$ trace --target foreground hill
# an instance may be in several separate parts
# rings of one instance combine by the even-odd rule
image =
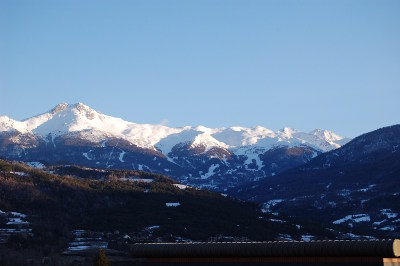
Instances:
[[[385,238],[400,237],[400,125],[390,126],[360,136],[338,149],[318,156],[306,164],[275,176],[234,189],[230,193],[242,199],[262,203],[266,212],[276,212],[289,214],[298,221],[307,220],[318,220],[328,228],[332,228],[338,231],[350,232],[356,235],[366,235]]]
[[[5,116],[0,116],[0,155],[9,160],[36,161],[42,160],[50,164],[66,163],[94,167],[139,170],[167,175],[186,184],[209,189],[222,191],[227,188],[264,177],[273,175],[304,163],[321,153],[337,148],[350,140],[326,130],[315,130],[306,134],[290,128],[274,131],[262,127],[248,128],[241,127],[221,128],[192,127],[172,128],[160,125],[138,124],[125,121],[121,119],[105,115],[83,104],[60,104],[48,112],[22,121],[17,121]]]
[[[34,169],[19,163],[12,163],[0,160],[0,261],[10,258],[13,250],[18,250],[14,258],[19,258],[23,254],[34,257],[39,255],[69,253],[90,247],[105,247],[123,251],[129,250],[128,244],[135,242],[213,240],[237,241],[258,240],[273,240],[285,238],[301,239],[304,232],[309,232],[322,238],[334,238],[333,234],[327,230],[312,224],[300,225],[283,216],[279,221],[275,215],[261,213],[254,204],[244,203],[216,193],[184,186],[164,176],[144,172],[85,168],[73,166],[61,166],[48,168],[44,170]]]
[[[135,231],[155,225],[160,227],[157,234],[162,237],[165,232],[168,236],[171,234],[193,239],[205,239],[216,234],[235,235],[246,235],[256,237],[262,234],[269,238],[275,236],[271,230],[262,230],[263,224],[258,217],[255,206],[234,201],[219,194],[174,184],[172,180],[163,176],[141,172],[88,169],[70,166],[53,168],[52,172],[68,173],[62,176],[27,167],[20,164],[12,164],[0,160],[0,210],[13,210],[33,217],[41,216],[41,226],[45,226],[47,222],[52,223],[57,222],[53,225],[72,229],[112,230]],[[177,207],[169,207],[168,203],[176,203]]]

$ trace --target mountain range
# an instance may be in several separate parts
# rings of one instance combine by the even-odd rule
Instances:
[[[251,201],[259,204],[274,226],[288,225],[295,226],[301,239],[310,239],[318,235],[341,238],[375,238],[400,237],[400,225],[399,215],[400,205],[400,124],[383,128],[362,135],[351,140],[326,130],[315,130],[307,133],[288,128],[274,131],[261,127],[250,128],[238,127],[222,128],[190,127],[172,128],[161,125],[136,124],[102,114],[83,104],[60,104],[48,112],[22,121],[17,121],[4,116],[0,117],[0,156],[8,160],[24,161],[33,166],[39,167],[50,166],[43,169],[49,173],[58,167],[68,170],[68,165],[73,164],[96,169],[97,173],[114,169],[139,170],[140,175],[163,174],[186,185],[220,191],[245,201]],[[60,174],[92,178],[92,170],[83,175],[64,172]],[[280,238],[293,239],[290,235],[279,235]],[[308,228],[319,228],[314,233]]]
[[[155,173],[165,174],[188,185],[222,191],[235,186],[274,175],[305,163],[320,154],[339,148],[351,140],[329,131],[317,129],[307,133],[290,128],[274,131],[260,126],[252,128],[239,127],[221,128],[209,128],[202,126],[173,128],[161,125],[137,124],[103,114],[81,103],[73,104],[62,103],[47,112],[19,122],[6,116],[0,116],[0,155],[7,160],[40,161],[46,164],[77,164],[91,167],[139,170]]]
[[[298,221],[317,220],[326,227],[343,232],[350,232],[355,236],[359,235],[386,238],[400,237],[400,124],[376,130],[359,136],[340,148],[320,155],[305,164],[257,182],[248,183],[229,190],[229,194],[247,201],[253,201],[262,205],[265,212],[285,214]]]

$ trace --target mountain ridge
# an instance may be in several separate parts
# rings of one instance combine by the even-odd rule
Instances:
[[[339,149],[324,153],[304,164],[284,171],[275,176],[241,185],[227,192],[231,195],[246,200],[253,201],[263,205],[266,212],[276,212],[289,214],[299,220],[316,219],[325,224],[329,228],[346,231],[351,230],[356,235],[360,234],[364,235],[368,232],[385,237],[398,237],[400,233],[399,205],[400,169],[400,124],[382,128],[357,137]]]
[[[125,138],[141,148],[157,148],[156,144],[169,136],[189,131],[193,132],[195,136],[191,139],[194,144],[211,144],[211,146],[220,146],[226,148],[239,148],[244,146],[255,145],[260,140],[267,138],[276,138],[278,142],[285,142],[285,144],[290,144],[290,139],[300,140],[292,144],[307,143],[314,146],[322,151],[327,151],[336,148],[340,146],[349,139],[327,130],[316,129],[308,133],[295,130],[291,128],[284,128],[275,132],[269,129],[259,126],[251,128],[239,127],[233,127],[209,128],[202,126],[187,126],[175,128],[171,128],[162,125],[142,124],[138,124],[126,121],[122,119],[105,115],[97,111],[82,103],[71,104],[61,103],[49,111],[20,121],[12,119],[7,116],[0,116],[0,132],[16,130],[22,133],[30,133],[40,135],[44,137],[49,134],[68,133],[79,131],[99,129],[103,127],[100,131],[116,136],[129,136]],[[153,138],[144,142],[134,142],[138,139],[132,138],[133,133],[148,139],[153,134]],[[315,144],[316,139],[327,142],[327,145]],[[315,140],[303,139],[301,137],[309,134],[309,138],[314,136]]]
[[[62,103],[45,113],[18,122],[5,116],[0,117],[0,154],[9,160],[34,161],[42,160],[50,164],[71,163],[91,167],[115,168],[147,171],[167,175],[186,184],[216,190],[223,190],[241,183],[267,177],[306,162],[322,153],[338,148],[349,140],[327,130],[315,130],[310,133],[301,132],[291,128],[275,131],[259,126],[253,128],[237,127],[208,128],[203,126],[172,128],[163,125],[137,124],[103,114],[81,103],[73,104]]]

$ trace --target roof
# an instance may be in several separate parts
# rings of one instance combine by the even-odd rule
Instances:
[[[282,241],[260,242],[202,242],[180,243],[139,243],[132,245],[131,252],[131,256],[139,258],[146,258],[191,257],[197,258],[206,257],[210,258],[233,257],[332,257],[370,257],[393,258],[400,256],[400,240],[396,239],[394,240],[346,240],[312,241],[308,242],[302,241]]]

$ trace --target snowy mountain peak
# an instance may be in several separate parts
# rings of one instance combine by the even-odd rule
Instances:
[[[122,119],[105,115],[82,103],[68,104],[62,102],[47,112],[22,121],[17,121],[5,116],[0,117],[0,149],[2,154],[7,154],[13,159],[42,160],[58,164],[58,160],[90,166],[123,168],[141,170],[165,174],[194,186],[206,187],[210,189],[222,189],[276,174],[306,162],[322,153],[339,147],[349,141],[327,130],[315,130],[309,133],[299,131],[288,127],[275,131],[261,126],[251,127],[234,126],[230,127],[211,128],[204,126],[189,126],[173,128],[162,125],[140,124],[129,122]]]
[[[55,114],[66,109],[68,107],[68,103],[62,103],[60,104],[59,104],[50,111],[50,113],[54,115]]]
[[[321,138],[325,138],[327,140],[338,140],[343,139],[343,137],[338,135],[333,132],[326,130],[318,129],[316,129],[310,132],[310,134],[312,134]]]
[[[125,121],[121,119],[105,115],[82,103],[69,104],[60,103],[48,112],[22,121],[16,121],[5,116],[0,117],[0,131],[17,131],[23,133],[31,133],[45,137],[49,135],[53,137],[76,132],[91,132],[91,134],[86,134],[89,141],[98,142],[110,137],[121,138],[126,140],[139,147],[162,151],[166,156],[176,144],[187,143],[192,147],[203,146],[208,150],[213,147],[233,150],[260,148],[265,150],[277,146],[289,146],[306,145],[311,146],[321,151],[326,151],[337,148],[350,140],[326,130],[315,130],[309,133],[304,133],[292,128],[285,128],[275,132],[269,129],[259,126],[252,128],[247,128],[238,126],[227,128],[208,128],[204,126],[191,127],[171,128],[161,125],[139,124]]]
[[[209,132],[211,129],[201,125],[198,126],[194,128],[196,131],[203,132]]]
[[[325,139],[324,140],[332,145],[334,145],[338,148],[351,140],[350,138],[346,138],[339,135],[333,132],[328,130],[316,129],[312,131],[309,133],[321,139]]]
[[[287,136],[289,137],[292,137],[293,133],[294,134],[299,132],[295,129],[293,128],[284,127],[286,128],[284,128],[278,131],[280,132],[284,133],[282,134]]]
[[[123,121],[122,119],[106,116],[81,103],[69,104],[62,103],[58,105],[49,112],[37,117],[33,117],[25,122],[29,122],[32,120],[39,120],[43,123],[37,123],[36,127],[30,129],[33,133],[45,136],[49,134],[56,135],[67,134],[67,133],[91,130],[95,132],[99,132],[106,133],[120,137],[122,132],[126,127],[127,122]]]
[[[0,116],[0,132],[7,132],[16,130],[17,124],[18,122],[12,119],[7,116]]]
[[[76,110],[82,115],[84,115],[88,113],[100,113],[96,111],[88,106],[80,102],[74,104],[62,103],[61,103],[56,106],[47,113],[50,114],[54,115],[63,111],[67,110],[71,112],[72,110],[72,112]]]

